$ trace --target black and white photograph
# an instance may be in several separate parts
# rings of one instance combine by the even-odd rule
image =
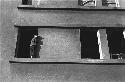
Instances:
[[[125,82],[125,0],[0,0],[0,82]]]

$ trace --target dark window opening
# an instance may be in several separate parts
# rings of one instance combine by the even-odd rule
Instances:
[[[119,7],[118,2],[117,2],[114,0],[115,1],[111,0],[102,0],[102,6],[108,6],[112,7],[110,6],[115,7]]]
[[[95,29],[86,29],[88,30],[84,29],[82,29],[80,30],[80,34],[81,48],[81,58],[85,58],[96,59],[100,59],[99,48],[98,44],[97,31],[99,30]]]
[[[18,58],[30,58],[30,47],[31,41],[34,36],[34,35],[38,35],[38,29],[25,29],[19,28],[18,31],[17,41],[16,46],[15,57]]]
[[[102,6],[107,6],[110,5],[106,3],[108,3],[108,0],[102,0]]]
[[[22,0],[22,4],[25,5],[32,5],[32,0]]]
[[[125,54],[125,42],[123,33],[123,29],[107,29],[107,37],[108,41],[109,51],[110,54],[112,59],[118,59],[118,58],[121,53],[124,54]]]
[[[78,5],[81,6],[87,6],[85,5],[89,6],[92,6],[94,4],[95,5],[96,4],[95,0],[78,0]]]

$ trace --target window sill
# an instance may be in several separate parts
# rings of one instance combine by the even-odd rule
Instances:
[[[32,10],[65,10],[78,11],[125,11],[125,9],[118,7],[120,8],[112,7],[80,7],[80,6],[73,8],[74,7],[70,8],[54,8],[46,7],[42,7],[30,5],[18,5],[17,9],[18,8],[19,9]]]
[[[40,58],[10,58],[12,59],[8,62],[13,63],[19,63],[34,64],[90,64],[99,65],[97,64],[102,65],[125,65],[125,60],[123,59],[48,59],[42,58],[44,59]]]

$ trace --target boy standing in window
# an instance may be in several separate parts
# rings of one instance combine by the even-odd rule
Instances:
[[[34,35],[33,39],[31,40],[30,49],[30,54],[31,58],[40,58],[39,54],[40,48],[41,50],[41,45],[43,45],[43,43],[42,39],[45,39],[40,36]]]

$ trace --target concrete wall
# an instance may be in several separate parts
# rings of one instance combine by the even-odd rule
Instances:
[[[124,75],[125,77],[125,66],[123,65],[94,65],[76,64],[10,64],[9,61],[10,57],[13,57],[15,54],[16,39],[15,38],[17,33],[15,28],[14,27],[15,19],[18,15],[19,13],[17,7],[21,0],[0,0],[0,12],[1,16],[0,17],[1,21],[0,19],[0,82],[124,82],[125,80]]]
[[[15,22],[17,25],[28,26],[28,25],[31,26],[59,26],[76,27],[80,26],[91,27],[114,27],[125,26],[124,20],[125,18],[124,12],[114,11],[110,12],[112,11],[85,11],[87,12],[83,11],[55,11],[57,10],[53,11],[54,10],[50,11],[43,10],[39,11],[41,10],[34,10],[30,11],[26,10],[19,10],[18,15],[18,16],[15,21]],[[37,19],[37,23],[36,21]]]
[[[15,44],[16,40],[15,42],[15,37],[16,31],[13,25],[14,25],[13,19],[17,16],[16,12],[17,13],[16,5],[17,7],[19,0],[18,1],[17,3],[17,0],[13,1],[15,0],[0,0],[0,45],[1,49],[0,56],[0,73],[1,77],[0,78],[1,82],[12,82],[10,71],[11,70],[10,68],[9,59],[12,55],[13,57],[15,53],[15,46],[16,46]]]
[[[57,28],[59,29],[55,28],[41,28],[37,31],[39,31],[39,35],[43,37],[44,38],[42,48],[41,46],[40,54],[40,58],[44,58],[42,59],[46,58],[49,59],[47,58],[54,59],[61,59],[59,58],[63,59],[61,58],[66,59],[81,59],[81,53],[80,40],[80,36],[79,29],[61,29]]]

